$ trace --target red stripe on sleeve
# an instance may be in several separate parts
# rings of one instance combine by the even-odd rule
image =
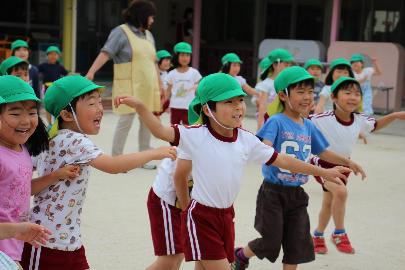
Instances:
[[[274,151],[271,157],[265,164],[269,166],[270,165],[275,161],[278,155],[278,152],[276,151]]]

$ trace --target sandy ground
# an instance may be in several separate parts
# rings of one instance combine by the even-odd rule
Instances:
[[[386,269],[405,269],[405,183],[405,130],[402,136],[376,134],[370,137],[368,145],[358,144],[352,158],[362,164],[368,175],[368,179],[364,183],[357,177],[351,177],[349,185],[350,193],[347,210],[346,226],[356,251],[355,255],[339,254],[328,240],[329,254],[316,257],[316,261],[299,267],[301,269],[365,269],[369,270]],[[90,179],[90,185],[87,200],[84,207],[82,228],[88,257],[91,269],[102,270],[129,269],[143,269],[154,260],[146,203],[147,194],[154,179],[156,171],[137,169],[126,174],[110,175],[94,170]],[[256,195],[262,180],[260,165],[249,165],[246,169],[242,189],[235,203],[236,213],[236,245],[244,245],[250,240],[258,236],[253,227]],[[111,150],[111,144],[117,117],[107,112],[104,117],[100,134],[94,137],[94,142],[108,154]],[[310,196],[310,205],[308,209],[312,227],[316,225],[322,197],[322,189],[313,179],[305,187]],[[273,265],[265,260],[252,259],[250,270],[281,269],[281,258]],[[136,120],[127,141],[126,151],[136,151],[138,121]],[[245,128],[255,131],[255,120],[245,119]],[[184,263],[180,269],[193,269],[193,263]],[[166,145],[164,142],[153,139],[152,146]],[[331,223],[326,233],[328,239],[333,228]],[[168,122],[167,115],[162,120]]]

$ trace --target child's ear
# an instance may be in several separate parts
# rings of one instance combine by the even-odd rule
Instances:
[[[281,92],[279,92],[278,95],[280,100],[284,102],[288,101],[287,100],[287,96],[285,92],[283,91]]]
[[[202,110],[204,114],[208,117],[212,117],[211,116],[208,109],[208,105],[203,105]]]
[[[338,100],[337,95],[336,95],[332,93],[331,92],[330,97],[333,102],[336,102]]]
[[[60,113],[60,117],[62,118],[64,122],[70,122],[74,121],[73,114],[70,112],[66,110],[62,110]]]

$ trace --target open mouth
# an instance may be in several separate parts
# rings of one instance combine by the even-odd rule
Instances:
[[[234,119],[239,120],[242,118],[242,115],[236,115],[231,117]]]
[[[29,133],[30,129],[23,129],[19,128],[21,129],[15,129],[15,132],[19,133],[24,135]]]
[[[101,119],[97,119],[93,121],[93,122],[96,127],[100,127],[101,121]]]

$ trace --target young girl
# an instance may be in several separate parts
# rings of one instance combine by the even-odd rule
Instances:
[[[27,82],[29,81],[28,68],[29,64],[24,60],[20,58],[15,56],[11,56],[3,61],[0,66],[0,75],[14,75]]]
[[[317,105],[315,109],[315,113],[321,113],[325,111],[332,110],[333,108],[333,103],[331,99],[330,92],[330,88],[333,83],[339,78],[343,76],[349,76],[355,78],[349,61],[343,58],[338,58],[333,60],[330,64],[329,71],[325,79],[325,85],[322,89],[319,96],[319,100]]]
[[[322,70],[323,67],[321,63],[318,59],[311,58],[306,61],[303,68],[307,70],[309,74],[313,76],[315,80],[314,89],[314,103],[312,107],[311,105],[311,111],[315,111],[316,104],[318,104],[320,93],[322,89],[325,85],[321,80]]]
[[[154,136],[179,146],[179,158],[177,162],[176,174],[174,178],[176,190],[180,205],[183,210],[182,217],[183,247],[186,261],[196,261],[196,269],[215,270],[230,270],[230,264],[234,259],[234,215],[233,204],[240,188],[244,168],[248,162],[272,164],[297,172],[319,175],[324,175],[332,181],[338,181],[337,177],[345,177],[342,173],[349,169],[343,168],[333,171],[324,170],[320,171],[314,166],[283,154],[279,154],[271,147],[262,143],[255,135],[240,128],[246,109],[243,97],[246,96],[240,85],[232,76],[222,73],[216,73],[205,77],[199,84],[195,98],[189,107],[189,123],[201,122],[205,125],[184,126],[178,125],[170,127],[163,126],[161,122],[153,115],[141,101],[128,96],[117,97],[114,101],[116,106],[123,104],[135,108]],[[194,184],[190,199],[188,191],[188,179],[192,170]]]
[[[171,67],[171,62],[172,56],[168,51],[164,50],[161,50],[156,53],[158,69],[159,69],[160,77],[162,84],[163,89],[161,89],[161,95],[162,111],[156,114],[160,115],[166,111],[169,106],[169,98],[166,96],[167,92],[167,86],[168,88],[167,79],[168,71]]]
[[[174,47],[174,53],[173,64],[174,68],[167,76],[168,89],[167,90],[167,96],[170,97],[170,120],[171,124],[188,124],[187,113],[188,115],[188,107],[195,95],[195,91],[199,81],[200,81],[201,77],[200,73],[195,69],[189,66],[191,59],[192,49],[191,45],[185,42],[179,42]]]
[[[248,85],[246,81],[243,77],[238,75],[240,71],[242,62],[238,55],[234,53],[229,53],[225,55],[224,55],[221,60],[222,63],[221,72],[228,74],[234,77],[240,84],[242,88],[246,93],[255,96],[259,97],[259,93],[253,88],[249,85]]]
[[[249,258],[256,256],[260,259],[267,258],[270,262],[275,262],[282,246],[284,255],[283,260],[283,269],[296,269],[298,264],[309,262],[315,259],[310,230],[309,217],[307,212],[308,196],[302,186],[309,180],[307,175],[289,171],[273,166],[263,165],[262,171],[264,180],[257,197],[255,227],[262,237],[251,240],[246,247],[235,249],[236,258],[233,269],[242,270],[248,268]],[[256,135],[266,144],[272,146],[280,153],[288,155],[304,162],[309,162],[311,154],[319,155],[324,158],[352,168],[356,172],[362,172],[362,168],[352,161],[327,150],[328,143],[320,131],[308,119],[304,118],[313,100],[313,93],[314,79],[303,67],[295,66],[284,69],[276,78],[274,84],[278,95],[273,102],[279,104],[281,112],[270,117]]]
[[[51,130],[51,140],[49,144],[49,150],[42,153],[37,157],[36,166],[39,175],[42,176],[59,168],[66,165],[79,166],[80,170],[74,177],[60,177],[57,182],[51,183],[42,178],[36,181],[37,185],[42,185],[42,189],[38,188],[34,198],[34,204],[30,214],[30,221],[47,227],[52,233],[46,245],[37,249],[29,244],[25,244],[22,261],[22,266],[26,269],[71,269],[80,270],[89,269],[81,236],[80,226],[82,209],[84,205],[90,173],[90,166],[109,173],[115,173],[126,172],[154,159],[175,158],[176,154],[175,149],[165,147],[142,152],[112,157],[104,154],[90,139],[87,135],[95,135],[99,133],[103,112],[100,94],[100,86],[79,75],[64,77],[56,81],[48,88],[44,99],[45,107],[56,119]]]
[[[366,115],[373,115],[373,109],[372,105],[373,101],[373,95],[371,85],[371,79],[373,75],[381,75],[382,73],[381,69],[376,58],[372,57],[371,60],[373,66],[364,68],[364,56],[361,54],[352,54],[350,61],[354,74],[355,78],[360,82],[362,91],[363,99],[363,110]]]
[[[20,58],[29,63],[29,59],[30,53],[28,42],[19,39],[14,41],[11,45],[12,55]],[[29,64],[28,69],[28,79],[29,83],[33,88],[36,95],[39,99],[41,96],[40,97],[39,77],[38,68],[31,64]]]
[[[353,78],[347,77],[341,77],[334,82],[331,88],[332,99],[335,105],[333,110],[316,115],[311,118],[312,121],[326,137],[330,144],[330,150],[334,151],[347,158],[350,158],[360,132],[373,132],[383,128],[396,119],[400,119],[405,120],[405,112],[398,112],[387,115],[376,120],[376,119],[357,113],[357,111],[362,101],[362,94],[359,82]],[[315,252],[319,254],[323,254],[327,253],[327,249],[324,238],[324,233],[331,216],[334,218],[335,229],[332,235],[332,241],[336,246],[339,251],[346,253],[354,253],[355,251],[350,242],[345,229],[344,223],[347,195],[347,189],[345,185],[336,185],[329,182],[325,183],[321,177],[315,177],[324,189],[322,207],[319,215],[319,221],[313,236]],[[324,161],[321,157],[312,159],[312,163],[327,168],[332,167],[336,165]]]
[[[287,67],[291,66],[294,59],[291,53],[284,49],[279,48],[274,50],[269,53],[268,57],[270,61],[269,64],[270,64],[269,68],[263,71],[260,77],[262,81],[258,83],[254,88],[260,92],[259,102],[258,123],[258,129],[260,129],[263,124],[265,120],[265,115],[267,107],[274,99],[276,95],[276,92],[274,88],[274,80],[281,71]]]

